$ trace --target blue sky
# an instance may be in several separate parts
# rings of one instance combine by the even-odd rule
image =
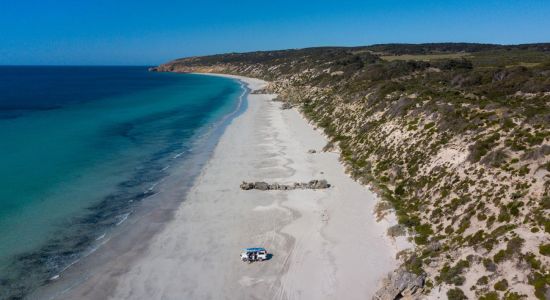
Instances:
[[[517,43],[550,42],[550,1],[471,0],[417,0],[304,1],[292,0],[223,1],[199,0],[194,1],[158,0],[150,1],[108,0],[0,0],[0,64],[47,64],[154,65],[175,58],[194,55],[330,45],[348,46],[395,42],[408,43],[435,42],[476,42],[513,44]]]

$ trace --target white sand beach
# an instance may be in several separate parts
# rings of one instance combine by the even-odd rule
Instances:
[[[379,287],[380,279],[397,266],[395,255],[398,249],[393,241],[386,236],[387,221],[376,222],[373,211],[377,196],[347,176],[338,160],[338,154],[320,151],[328,141],[295,110],[280,110],[281,103],[272,101],[273,95],[249,94],[248,108],[227,127],[211,159],[170,222],[157,234],[152,237],[137,259],[119,272],[111,272],[108,285],[98,277],[69,293],[71,298],[76,294],[87,299],[109,298],[114,299],[369,299]],[[239,187],[242,181],[261,181],[283,183],[306,182],[312,179],[326,179],[333,187],[322,190],[262,191],[257,190],[243,191]],[[250,264],[241,262],[238,255],[244,247],[265,247],[273,256],[270,260]],[[263,87],[265,83],[261,80],[239,77],[253,90]],[[315,149],[317,153],[308,153],[308,149]]]

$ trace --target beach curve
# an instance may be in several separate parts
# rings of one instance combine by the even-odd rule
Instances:
[[[274,95],[249,93],[247,110],[232,121],[223,134],[212,156],[170,222],[158,233],[149,240],[137,259],[124,267],[113,265],[120,270],[115,281],[101,281],[101,273],[65,294],[60,298],[114,299],[369,299],[379,287],[380,280],[399,265],[394,256],[400,248],[385,234],[393,220],[376,221],[372,211],[377,200],[372,192],[346,175],[340,162],[338,153],[320,151],[328,141],[321,132],[313,127],[295,110],[281,110],[279,102],[272,101]],[[243,191],[238,188],[242,180],[289,183],[309,181],[311,179],[327,179],[332,187],[325,190],[265,191]],[[241,263],[238,256],[241,248],[261,245],[274,255],[269,261],[250,264]],[[215,75],[231,77],[245,82],[252,91],[262,89],[266,83],[261,80],[237,76]],[[314,148],[317,153],[307,153]]]

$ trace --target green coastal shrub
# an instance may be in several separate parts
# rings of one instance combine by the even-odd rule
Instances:
[[[464,300],[468,299],[464,293],[460,288],[454,288],[447,291],[447,296],[449,300]]]
[[[494,286],[495,290],[500,291],[505,291],[508,287],[508,283],[506,279],[502,279],[494,284]]]
[[[542,208],[545,209],[550,209],[550,196],[545,196],[541,199],[540,203]],[[547,169],[550,173],[550,162],[546,164],[547,168]]]
[[[550,273],[543,274],[538,272],[534,272],[532,276],[530,277],[529,282],[535,289],[535,295],[538,299],[545,300],[546,300],[546,292],[549,287],[550,289]]]
[[[494,262],[498,264],[499,263],[505,260],[507,255],[505,250],[501,250],[497,252],[493,257]]]
[[[465,280],[464,276],[461,276],[464,270],[470,267],[470,263],[466,260],[460,260],[455,266],[451,267],[447,264],[442,268],[440,274],[438,278],[440,282],[444,282],[448,284],[461,285],[463,284]]]
[[[488,137],[479,139],[470,147],[470,151],[469,160],[473,162],[478,162],[484,156],[493,148],[494,148],[497,142],[501,137],[499,133],[494,133]]]
[[[519,293],[515,292],[509,292],[505,294],[504,299],[505,300],[518,300],[525,299],[528,297],[524,295],[520,295]]]
[[[479,285],[483,286],[488,284],[488,278],[487,276],[484,276],[480,277],[477,281],[477,285]]]
[[[422,267],[422,259],[416,256],[417,255],[413,255],[405,262],[405,266],[407,270],[415,274],[420,275],[424,273],[426,273],[425,272]]]
[[[494,262],[498,264],[499,263],[512,258],[515,255],[521,254],[521,251],[524,241],[521,237],[515,237],[511,239],[508,242],[506,249],[501,250],[495,254],[493,258]]]
[[[415,229],[417,236],[415,237],[415,241],[418,245],[422,245],[427,243],[430,235],[433,234],[433,231],[430,224],[422,224],[417,226],[416,225]]]
[[[535,255],[533,253],[529,252],[525,254],[523,258],[526,262],[528,262],[532,269],[538,270],[541,266],[541,261],[537,259]]]
[[[511,217],[506,206],[502,205],[500,208],[500,212],[498,217],[498,221],[504,223],[505,223],[509,222]]]
[[[550,256],[550,243],[546,244],[541,244],[539,247],[539,253],[546,256]]]
[[[476,245],[484,241],[485,239],[485,234],[483,230],[478,230],[475,234],[471,236],[469,243],[471,245]]]
[[[496,216],[495,215],[491,215],[487,220],[486,225],[488,228],[492,227],[492,226],[496,220]]]

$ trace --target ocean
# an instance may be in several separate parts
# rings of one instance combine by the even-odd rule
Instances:
[[[146,67],[0,67],[0,299],[19,298],[57,278],[72,264],[92,252],[119,226],[132,217],[134,212],[157,192],[157,185],[171,175],[175,166],[181,166],[187,164],[196,167],[184,169],[188,186],[208,156],[227,122],[243,109],[246,90],[238,81],[226,78],[200,75],[148,72]]]

